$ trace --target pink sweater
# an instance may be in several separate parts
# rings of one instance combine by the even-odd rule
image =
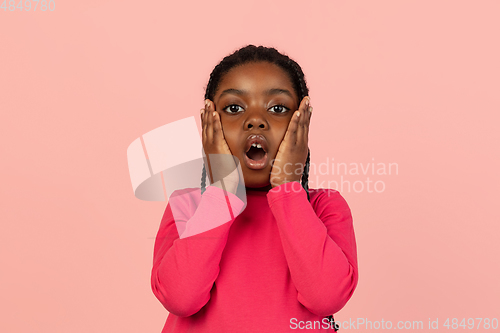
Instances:
[[[151,281],[153,293],[170,313],[161,332],[211,332],[218,333],[271,332],[275,333],[297,331],[309,324],[316,328],[305,331],[333,331],[322,321],[324,317],[338,312],[352,296],[358,282],[357,251],[351,213],[346,202],[337,191],[328,189],[309,189],[310,203],[300,182],[289,182],[274,188],[268,192],[247,190],[247,207],[238,215],[244,206],[243,202],[230,192],[225,198],[222,190],[210,185],[202,196],[194,189],[180,191],[173,215],[170,202],[165,210],[155,242]],[[201,226],[208,218],[211,222],[212,229],[200,233],[192,232],[189,236],[189,230]]]

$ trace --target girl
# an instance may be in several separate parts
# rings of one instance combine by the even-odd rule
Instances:
[[[170,313],[162,332],[270,332],[277,333],[306,329],[310,331],[336,331],[332,315],[340,310],[352,296],[358,282],[357,251],[350,209],[338,191],[327,189],[308,189],[309,161],[308,132],[312,109],[303,72],[297,63],[273,48],[249,45],[226,57],[214,68],[206,88],[205,107],[201,112],[203,143],[208,170],[203,167],[201,190],[187,189],[172,195],[163,217],[155,242],[151,281],[153,293]],[[241,169],[243,180],[236,173],[220,172],[229,164],[215,163],[211,156],[234,156]],[[247,205],[235,195],[238,181],[244,182]],[[212,185],[206,187],[205,180],[207,170]],[[176,201],[175,209],[170,205]]]

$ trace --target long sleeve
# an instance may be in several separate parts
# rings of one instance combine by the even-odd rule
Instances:
[[[155,240],[151,284],[153,293],[168,311],[180,317],[184,317],[192,315],[199,311],[210,299],[210,292],[219,273],[219,265],[222,253],[226,244],[229,231],[235,215],[243,209],[245,203],[229,192],[225,198],[223,190],[213,186],[209,186],[201,197],[182,190],[171,197],[164,214]],[[178,234],[189,234],[181,239]]]
[[[351,212],[346,202],[336,190],[322,189],[309,203],[306,193],[299,182],[289,182],[271,189],[267,195],[270,208],[276,219],[282,244],[292,280],[298,292],[298,301],[314,314],[324,316],[330,315],[339,311],[351,297],[356,287],[358,280],[357,251]]]

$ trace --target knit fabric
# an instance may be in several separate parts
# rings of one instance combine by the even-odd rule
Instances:
[[[310,201],[299,182],[288,182],[266,192],[247,189],[247,205],[230,192],[225,196],[221,188],[209,186],[201,197],[199,189],[185,189],[174,194],[166,208],[155,240],[151,284],[153,293],[169,313],[162,332],[232,333],[257,332],[295,332],[302,327],[308,332],[333,330],[324,318],[339,311],[352,296],[358,280],[357,251],[351,211],[339,192],[329,189],[309,189]]]

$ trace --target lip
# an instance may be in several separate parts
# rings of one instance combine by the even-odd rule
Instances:
[[[247,167],[251,169],[258,170],[265,168],[267,166],[268,158],[268,144],[267,140],[263,135],[257,134],[252,134],[247,138],[244,153],[244,161]],[[256,161],[249,158],[246,154],[254,143],[261,145],[265,153],[264,157],[260,160]]]
[[[268,153],[268,145],[267,140],[263,135],[259,134],[253,134],[249,135],[246,141],[245,149],[245,153],[248,152],[252,145],[252,144],[256,143],[257,144],[261,144],[263,150],[267,153]]]

